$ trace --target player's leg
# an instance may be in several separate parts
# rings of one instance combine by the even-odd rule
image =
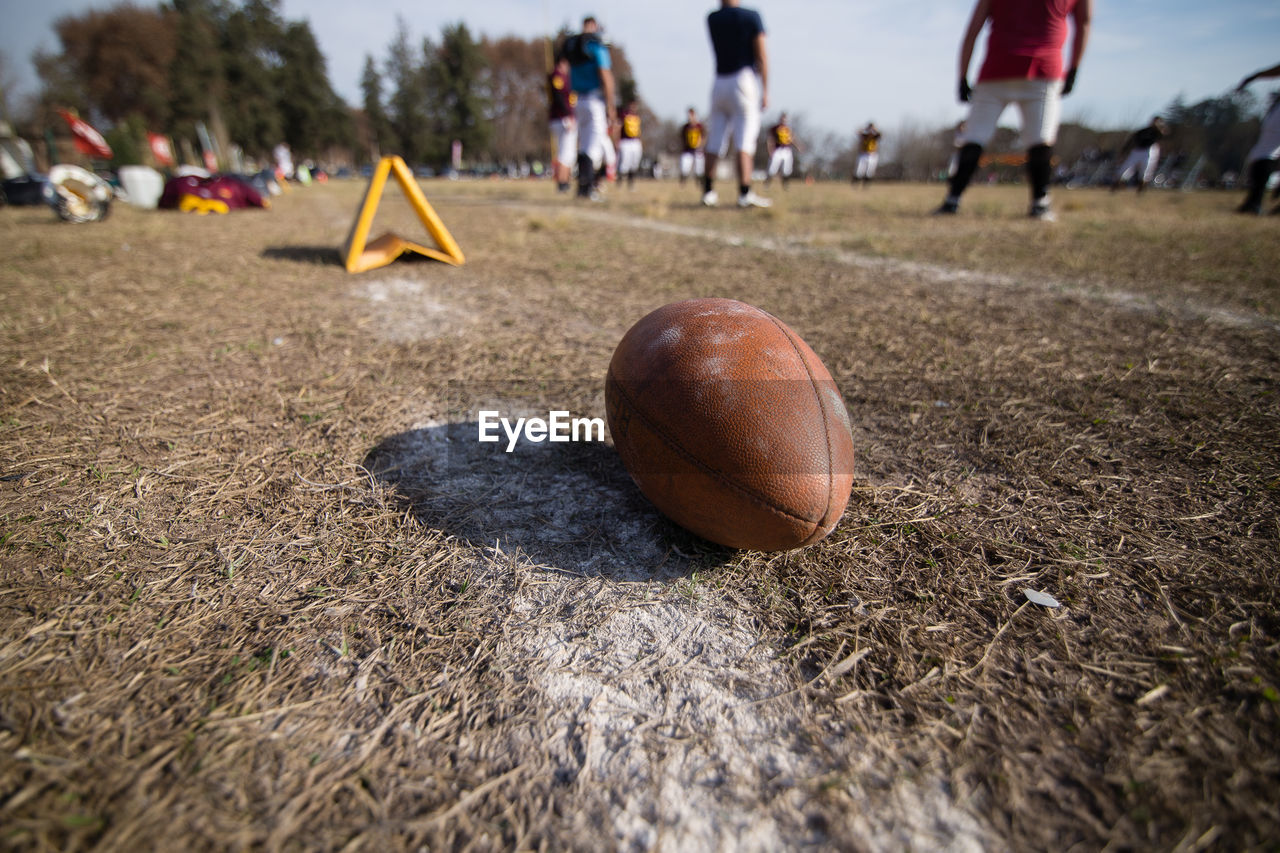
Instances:
[[[577,195],[581,198],[590,198],[595,190],[596,172],[604,160],[603,131],[606,125],[606,114],[603,98],[598,91],[580,95],[575,110],[578,133],[578,188]]]
[[[557,187],[560,192],[568,192],[572,175],[573,166],[576,158],[577,139],[576,124],[571,118],[563,118],[554,123],[557,143],[557,150],[555,154],[555,175],[557,183]]]
[[[1137,192],[1142,193],[1155,177],[1159,161],[1159,146],[1153,143],[1145,152],[1137,170],[1138,180]]]
[[[774,149],[770,157],[765,180],[766,186],[770,183],[775,175],[780,171],[784,149],[780,147]]]
[[[634,182],[642,160],[642,142],[638,139],[625,140],[627,153],[625,166],[621,166],[620,170],[626,175],[628,186],[634,189]]]
[[[561,191],[565,189],[562,184],[563,176],[561,157],[563,142],[563,132],[559,121],[553,120],[549,125],[552,141],[551,163],[552,169],[552,175],[557,185],[557,189]]]
[[[1027,172],[1031,189],[1031,204],[1029,215],[1035,218],[1049,220],[1053,218],[1050,208],[1049,190],[1051,182],[1053,149],[1051,145],[1041,143],[1028,148]]]
[[[607,118],[601,118],[601,147],[604,170],[597,170],[597,185],[601,179],[615,180],[617,176],[618,152],[610,135]]]
[[[1271,175],[1277,168],[1277,160],[1270,158],[1259,158],[1251,161],[1246,171],[1248,176],[1248,189],[1245,200],[1237,210],[1242,213],[1255,214],[1262,214],[1262,204],[1268,182]]]
[[[1243,213],[1260,214],[1268,180],[1277,167],[1280,156],[1280,105],[1272,107],[1264,119],[1258,141],[1245,158],[1248,189],[1245,200],[1237,210]]]
[[[1139,152],[1133,150],[1126,157],[1117,173],[1112,185],[1111,190],[1114,192],[1125,186],[1132,176],[1137,167],[1137,156]]]
[[[718,202],[718,197],[713,188],[716,170],[719,159],[725,156],[728,150],[730,128],[735,100],[736,82],[734,76],[717,76],[712,86],[711,103],[708,120],[708,132],[704,154],[703,190],[702,203],[707,206],[715,206]]]
[[[741,71],[735,76],[735,115],[732,125],[733,139],[738,151],[737,169],[739,180],[738,203],[740,207],[769,207],[772,201],[757,195],[751,190],[752,170],[761,125],[759,81],[754,71],[748,68]]]
[[[943,203],[935,212],[939,214],[951,214],[957,212],[961,196],[969,184],[978,167],[984,147],[994,135],[1000,115],[1008,104],[1003,83],[979,83],[973,89],[969,114],[965,121],[965,129],[960,138],[960,147],[956,155],[956,168],[949,181],[948,194]]]
[[[1034,218],[1050,221],[1054,219],[1050,206],[1049,191],[1052,175],[1052,159],[1060,118],[1062,81],[1027,80],[1018,82],[1025,93],[1018,101],[1022,116],[1023,137],[1029,143],[1027,169],[1031,190],[1031,203],[1029,215]]]
[[[1116,170],[1116,177],[1111,179],[1111,192],[1119,192],[1121,187],[1123,187],[1125,183],[1129,178],[1129,158],[1125,158],[1124,163],[1120,163],[1120,168]],[[1133,155],[1129,155],[1131,159]]]

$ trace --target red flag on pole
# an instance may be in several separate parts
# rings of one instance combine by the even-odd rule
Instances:
[[[174,166],[176,162],[168,138],[159,134],[149,132],[147,136],[150,149],[154,158],[159,165],[170,167]]]
[[[76,148],[85,155],[102,159],[110,159],[113,155],[112,150],[98,131],[78,117],[66,110],[59,110],[60,114],[70,127]]]

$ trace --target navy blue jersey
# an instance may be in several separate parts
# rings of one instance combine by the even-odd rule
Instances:
[[[737,7],[723,7],[708,15],[708,26],[716,60],[716,73],[720,76],[734,74],[743,69],[754,66],[756,60],[754,46],[756,37],[765,31],[760,15],[753,10]]]
[[[1131,140],[1131,147],[1137,149],[1148,148],[1157,143],[1163,138],[1164,134],[1160,128],[1153,124],[1134,133]]]

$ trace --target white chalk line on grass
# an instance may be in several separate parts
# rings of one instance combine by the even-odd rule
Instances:
[[[992,834],[955,802],[942,778],[886,760],[850,733],[824,728],[809,715],[793,675],[746,617],[704,581],[665,542],[660,518],[631,485],[619,465],[583,464],[582,450],[560,445],[522,443],[510,454],[476,442],[475,423],[447,423],[431,417],[386,444],[375,466],[422,498],[415,510],[427,525],[439,524],[475,549],[477,581],[513,589],[503,624],[502,654],[540,695],[536,726],[509,732],[510,752],[552,757],[563,783],[606,800],[610,825],[596,828],[612,836],[599,846],[627,850],[733,850],[824,849],[829,838],[809,819],[821,811],[812,802],[822,784],[836,778],[856,808],[840,818],[839,836],[856,837],[867,850],[982,850]],[[367,298],[382,300],[383,288],[372,288]],[[414,298],[411,287],[389,298]]]
[[[832,247],[816,246],[802,238],[789,239],[751,236],[709,228],[672,223],[636,216],[629,216],[595,209],[568,208],[574,216],[591,221],[710,241],[731,246],[753,248],[783,254],[833,260],[841,264],[865,270],[908,276],[923,281],[949,285],[964,284],[986,287],[1032,290],[1095,301],[1145,314],[1166,313],[1185,320],[1214,322],[1228,327],[1280,332],[1280,322],[1190,300],[1164,298],[1049,276],[1023,277],[864,254]]]

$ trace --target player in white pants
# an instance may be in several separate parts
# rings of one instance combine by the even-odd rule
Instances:
[[[790,178],[794,170],[794,149],[789,145],[776,147],[771,156],[767,174],[769,179],[781,174],[784,184]]]
[[[864,187],[868,186],[874,177],[878,162],[880,140],[882,135],[873,122],[869,122],[859,133],[859,152],[855,167],[854,182],[862,181]]]
[[[556,62],[555,69],[548,76],[549,116],[549,126],[554,145],[553,158],[553,175],[560,192],[568,192],[576,159],[577,143],[577,130],[574,115],[575,97],[572,92],[569,77],[569,61],[561,55]]]
[[[620,178],[625,177],[630,188],[634,188],[634,180],[641,164],[643,150],[641,138],[641,119],[636,101],[631,101],[624,108],[620,116],[620,138],[618,144],[618,173]]]
[[[679,161],[679,177],[682,185],[691,174],[702,179],[705,169],[703,146],[705,135],[705,128],[698,119],[695,108],[690,107],[688,111],[688,119],[681,129],[682,151]]]
[[[1028,147],[1027,171],[1031,190],[1030,217],[1044,221],[1054,220],[1049,200],[1054,142],[1058,131],[1062,97],[1072,91],[1088,39],[1094,0],[976,0],[961,46],[958,90],[960,102],[971,102],[956,170],[949,182],[948,193],[936,214],[956,214],[963,193],[979,166],[983,150],[994,135],[1000,115],[1009,104],[1017,104],[1022,116],[1022,138]],[[970,87],[968,73],[977,39],[989,22],[990,26],[985,57],[976,85]],[[1069,31],[1073,32],[1070,62],[1064,63],[1062,53]]]
[[[1240,213],[1262,214],[1262,203],[1268,181],[1280,158],[1280,95],[1272,103],[1263,120],[1259,138],[1246,157],[1249,190],[1244,201],[1238,209]],[[1273,67],[1259,71],[1245,78],[1237,87],[1237,91],[1243,91],[1253,80],[1280,77],[1280,64]],[[1279,205],[1271,213],[1280,212]]]
[[[1136,174],[1138,179],[1137,188],[1138,192],[1142,192],[1147,184],[1153,179],[1159,162],[1160,147],[1158,143],[1165,135],[1166,125],[1158,115],[1150,124],[1131,135],[1125,144],[1123,150],[1128,152],[1123,162],[1112,187],[1113,192],[1119,189]]]
[[[719,201],[713,185],[718,159],[726,155],[731,140],[737,148],[737,170],[739,182],[738,205],[743,208],[771,206],[771,201],[754,193],[751,188],[752,164],[760,128],[760,111],[768,106],[768,66],[764,26],[758,12],[739,7],[738,0],[721,0],[721,7],[708,15],[707,20],[715,58],[716,76],[712,86],[709,136],[705,154],[702,204],[714,207]]]
[[[784,189],[785,189],[794,169],[796,142],[786,113],[782,113],[778,123],[769,129],[767,141],[770,152],[766,183],[780,173]]]
[[[599,200],[596,184],[596,174],[603,164],[608,164],[612,158],[613,149],[608,130],[616,118],[614,103],[615,83],[611,68],[610,49],[600,40],[598,23],[592,16],[583,20],[583,32],[567,39],[562,51],[570,63],[570,81],[576,96],[575,117],[578,130],[578,197]]]

